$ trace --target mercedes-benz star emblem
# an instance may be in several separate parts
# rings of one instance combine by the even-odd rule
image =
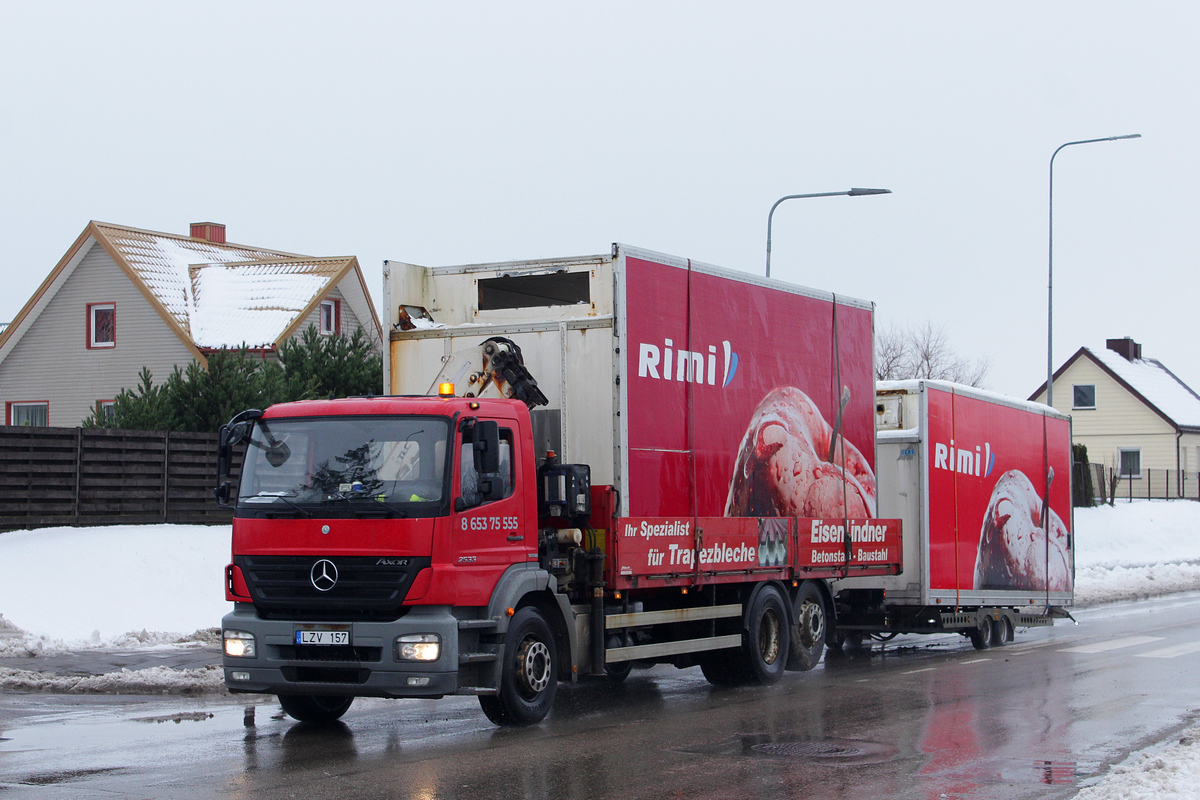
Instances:
[[[338,572],[334,563],[327,559],[321,559],[314,563],[310,572],[310,580],[315,589],[321,592],[327,592],[333,589],[337,582],[338,578]]]

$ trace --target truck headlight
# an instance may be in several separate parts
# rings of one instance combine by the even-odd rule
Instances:
[[[425,634],[407,634],[396,638],[397,654],[400,660],[415,661],[436,661],[440,656],[440,637],[436,634],[429,633]]]
[[[245,658],[252,658],[256,656],[256,647],[254,634],[248,632],[233,630],[225,630],[223,634],[225,655],[232,657]]]

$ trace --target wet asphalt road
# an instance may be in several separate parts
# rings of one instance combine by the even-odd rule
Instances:
[[[775,687],[712,689],[696,669],[635,671],[624,686],[600,682],[561,688],[552,717],[530,730],[499,730],[488,724],[471,698],[419,701],[358,700],[339,726],[322,730],[291,722],[269,700],[7,695],[0,699],[0,797],[227,798],[560,798],[570,800],[609,798],[1045,798],[1066,797],[1129,753],[1169,738],[1200,714],[1200,593],[1080,612],[1081,625],[1018,632],[1015,643],[980,653],[959,637],[902,637],[881,648],[828,661],[810,673],[791,674]]]

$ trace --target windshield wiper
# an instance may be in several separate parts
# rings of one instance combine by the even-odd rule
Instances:
[[[309,518],[313,517],[312,513],[282,494],[267,492],[260,492],[259,494],[240,499],[243,500],[254,498],[269,498],[273,500],[281,500],[297,512],[301,516]]]
[[[361,503],[367,501],[382,512],[384,516],[406,518],[410,516],[410,512],[406,509],[399,508],[366,494],[348,495],[341,493],[334,493],[326,502],[340,501],[350,504],[352,512],[359,517],[377,515],[368,513],[369,507]]]

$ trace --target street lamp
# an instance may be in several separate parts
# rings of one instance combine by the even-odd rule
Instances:
[[[1068,142],[1059,146],[1054,152],[1050,160],[1049,195],[1049,256],[1048,279],[1048,318],[1047,351],[1046,405],[1053,406],[1052,390],[1053,378],[1052,332],[1053,322],[1053,172],[1054,160],[1060,151],[1070,146],[1101,142],[1141,138],[1141,134],[1131,134]]]
[[[775,209],[785,200],[839,196],[851,196],[874,195],[892,193],[887,189],[853,188],[847,191],[788,195],[781,198],[774,203],[770,210],[768,217],[768,224],[766,254],[766,277],[770,278],[771,242],[772,220]]]

